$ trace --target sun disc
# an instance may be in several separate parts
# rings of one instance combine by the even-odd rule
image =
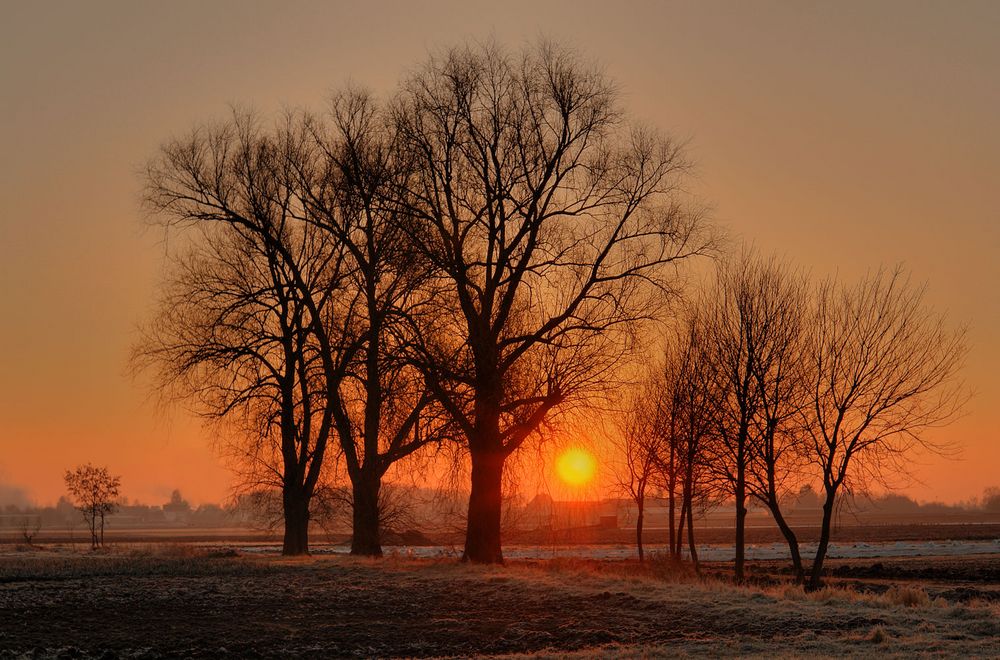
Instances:
[[[597,467],[596,460],[592,454],[582,448],[570,448],[558,456],[556,463],[556,470],[560,479],[569,485],[576,486],[584,485],[594,477]]]

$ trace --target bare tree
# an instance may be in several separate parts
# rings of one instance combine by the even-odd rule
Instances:
[[[697,571],[698,565],[694,526],[694,513],[696,508],[706,509],[715,494],[708,464],[716,434],[720,400],[713,367],[708,358],[710,353],[705,341],[705,330],[697,309],[690,305],[674,336],[674,344],[668,347],[665,373],[666,390],[672,393],[667,400],[672,409],[669,416],[672,420],[669,441],[675,448],[673,452],[677,457],[677,469],[681,492],[682,520],[678,522],[673,554],[679,559],[683,542],[683,524],[686,516],[688,552]]]
[[[392,198],[406,172],[394,143],[394,134],[371,96],[359,91],[348,91],[334,96],[328,121],[308,116],[300,127],[307,132],[313,150],[291,160],[298,173],[304,201],[304,220],[324,229],[343,248],[350,272],[348,282],[353,294],[354,323],[351,340],[356,344],[354,361],[340,385],[333,412],[341,450],[352,487],[350,499],[353,515],[352,554],[381,556],[380,528],[391,512],[383,509],[387,500],[381,493],[383,475],[395,464],[440,437],[439,412],[421,374],[408,359],[407,348],[412,342],[413,317],[426,297],[424,287],[431,268],[425,257],[413,249],[403,226],[407,219],[406,208]]]
[[[736,580],[744,578],[746,498],[756,499],[769,510],[787,543],[796,575],[801,581],[803,570],[797,537],[781,512],[781,497],[801,474],[804,436],[798,419],[805,400],[805,372],[802,364],[804,320],[807,308],[806,279],[773,258],[763,258],[752,250],[746,250],[720,265],[707,303],[706,326],[716,382],[712,386],[720,394],[718,455],[713,467],[730,483],[736,503]]]
[[[193,401],[197,412],[209,419],[223,421],[236,441],[230,445],[245,471],[246,489],[281,488],[285,526],[283,554],[300,554],[308,551],[309,503],[316,490],[333,425],[338,389],[354,356],[356,345],[330,340],[348,335],[353,319],[353,299],[339,299],[345,277],[344,250],[324,231],[300,220],[302,209],[288,155],[302,151],[293,134],[266,134],[251,115],[236,113],[228,123],[194,130],[189,137],[168,142],[147,169],[146,204],[167,227],[181,230],[190,247],[177,258],[158,313],[134,355],[137,366],[156,366],[160,384],[168,395]]]
[[[88,463],[71,471],[67,470],[64,477],[67,488],[76,507],[82,514],[90,530],[92,550],[104,545],[105,518],[117,509],[120,484],[120,477],[111,475],[106,467],[95,467]]]
[[[655,404],[649,407],[645,414],[655,428],[659,441],[655,447],[655,477],[667,497],[668,519],[668,551],[673,558],[679,559],[683,522],[678,525],[677,516],[678,484],[682,482],[684,432],[681,426],[684,416],[682,405],[683,392],[681,382],[684,365],[680,363],[683,351],[677,343],[668,343],[664,352],[665,359],[662,372],[652,379],[651,384],[657,392],[653,397]],[[682,496],[681,516],[682,522],[685,510]]]
[[[546,44],[515,56],[494,45],[456,48],[432,59],[405,82],[393,108],[400,147],[412,168],[398,196],[413,213],[410,238],[435,267],[433,283],[441,288],[434,300],[440,311],[420,334],[420,362],[429,386],[457,425],[471,456],[471,480],[464,560],[501,563],[502,477],[506,460],[549,418],[595,391],[635,349],[635,323],[651,315],[651,295],[673,290],[676,264],[707,249],[698,217],[681,206],[679,185],[687,165],[677,144],[623,121],[612,84],[565,50]]]
[[[22,538],[25,544],[30,547],[34,545],[34,539],[41,529],[42,520],[40,515],[32,515],[26,514],[21,517],[19,525],[19,529]]]
[[[781,498],[802,476],[805,434],[799,422],[800,413],[806,404],[805,387],[807,377],[803,356],[805,349],[804,335],[808,306],[806,279],[774,258],[764,259],[751,253],[743,257],[757,263],[742,272],[750,278],[746,288],[754,298],[747,315],[747,341],[751,344],[749,365],[756,391],[756,413],[752,419],[749,436],[751,449],[747,473],[747,489],[751,496],[767,507],[787,542],[797,581],[803,581],[804,573],[797,537],[781,511]]]
[[[661,372],[651,378],[648,385],[655,392],[648,397],[651,401],[644,413],[648,424],[652,424],[658,441],[651,447],[654,451],[654,480],[667,497],[668,539],[668,552],[673,559],[680,558],[687,502],[677,488],[683,489],[686,430],[683,425],[685,420],[684,395],[685,362],[687,346],[682,346],[675,336],[673,341],[668,341],[664,351],[664,359]],[[676,507],[679,499],[681,504],[679,513]]]
[[[719,266],[713,288],[708,295],[703,316],[715,383],[708,387],[718,393],[722,405],[718,408],[718,454],[712,466],[730,485],[736,504],[736,580],[744,579],[746,500],[752,497],[767,507],[787,542],[797,578],[802,579],[803,571],[797,538],[781,512],[781,496],[802,473],[804,436],[799,419],[805,399],[805,374],[802,357],[805,346],[803,336],[807,302],[805,278],[773,258],[763,258],[753,250],[745,250]]]
[[[697,570],[697,553],[693,523],[696,508],[705,508],[710,498],[707,464],[707,449],[714,436],[718,403],[714,381],[708,374],[709,367],[697,310],[690,305],[666,341],[662,367],[644,380],[636,390],[622,415],[616,442],[622,461],[617,484],[638,504],[637,545],[642,560],[642,529],[646,492],[654,484],[668,496],[668,548],[671,558],[681,559],[686,529],[690,555]],[[680,510],[675,509],[679,500]]]
[[[640,562],[644,561],[643,533],[646,497],[664,450],[662,444],[664,437],[659,428],[661,421],[657,418],[658,398],[659,393],[655,380],[651,379],[640,391],[634,393],[626,408],[618,417],[619,425],[615,438],[616,448],[622,459],[615,472],[619,488],[630,496],[637,508],[635,531],[637,553]]]
[[[353,488],[347,500],[353,511],[352,553],[380,556],[380,481],[391,466],[439,437],[438,411],[421,375],[404,354],[414,326],[409,317],[422,299],[428,264],[410,247],[394,194],[401,174],[391,135],[375,104],[362,92],[337,94],[328,119],[292,112],[271,132],[263,131],[251,116],[237,114],[228,125],[198,131],[188,140],[170,144],[150,168],[147,199],[168,225],[197,230],[197,250],[185,257],[180,273],[140,354],[161,366],[161,383],[179,383],[181,396],[197,398],[200,412],[216,419],[236,419],[241,425],[235,446],[249,491],[275,486],[283,491],[287,554],[308,551],[309,503],[325,480],[333,482],[332,464],[323,477],[323,460],[332,437]]]
[[[718,442],[713,445],[715,453],[710,463],[720,478],[728,481],[735,504],[735,576],[737,581],[744,580],[745,548],[745,522],[747,511],[747,472],[752,457],[751,436],[752,425],[759,409],[759,393],[754,376],[754,365],[759,344],[759,325],[755,323],[757,285],[756,280],[761,273],[757,263],[745,256],[740,258],[723,262],[717,267],[714,284],[702,298],[703,319],[714,380],[711,388],[719,394],[719,407],[716,419]]]
[[[944,448],[923,435],[930,429],[947,423],[959,415],[967,396],[957,377],[966,353],[964,330],[948,330],[943,318],[925,307],[923,287],[913,287],[900,269],[879,271],[850,288],[829,280],[819,287],[807,358],[810,362],[809,404],[804,410],[804,425],[809,435],[809,458],[821,471],[824,494],[821,535],[809,582],[810,589],[820,585],[837,495],[842,487],[848,492],[905,470],[905,458],[915,447],[939,451]]]

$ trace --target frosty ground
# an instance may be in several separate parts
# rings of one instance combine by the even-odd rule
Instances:
[[[274,556],[249,556],[216,549],[161,545],[90,554],[59,548],[0,551],[0,657],[275,657],[293,655],[328,657],[527,655],[534,657],[673,656],[913,656],[917,655],[1000,656],[1000,555],[884,560],[857,559],[831,563],[831,588],[810,595],[787,583],[779,564],[757,563],[750,586],[738,587],[725,583],[725,564],[709,564],[706,576],[692,576],[661,560],[641,567],[633,561],[559,560],[512,561],[505,567],[468,566],[449,559],[386,558],[380,562],[333,555],[290,560]]]

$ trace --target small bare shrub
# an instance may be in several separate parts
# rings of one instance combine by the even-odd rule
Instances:
[[[19,527],[20,533],[23,540],[24,544],[30,547],[34,546],[34,539],[41,529],[41,517],[25,515],[21,519]]]

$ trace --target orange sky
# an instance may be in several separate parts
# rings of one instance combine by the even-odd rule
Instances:
[[[966,377],[977,393],[966,418],[938,435],[965,444],[962,461],[925,457],[913,468],[920,481],[906,491],[921,500],[961,501],[1000,483],[1000,388],[996,376],[1000,366],[1000,205],[997,200],[1000,170],[1000,3],[884,2],[875,3],[667,2],[631,3],[625,11],[603,2],[324,3],[176,2],[158,4],[122,2],[8,4],[0,30],[0,299],[4,300],[0,339],[0,500],[16,488],[38,503],[53,502],[62,492],[62,471],[87,459],[120,473],[128,497],[162,503],[176,486],[197,503],[226,497],[229,480],[199,426],[181,412],[157,417],[144,389],[123,375],[135,326],[149,314],[164,250],[157,232],[144,230],[138,214],[139,168],[165,138],[225,112],[228,102],[249,103],[266,112],[288,105],[320,106],[330,89],[352,80],[385,92],[433,47],[491,35],[516,47],[543,34],[578,46],[621,84],[624,104],[641,119],[689,140],[698,166],[697,191],[715,206],[715,218],[734,232],[823,275],[836,271],[849,278],[882,263],[905,262],[918,280],[928,280],[930,301],[957,322],[970,323],[972,347]]]

